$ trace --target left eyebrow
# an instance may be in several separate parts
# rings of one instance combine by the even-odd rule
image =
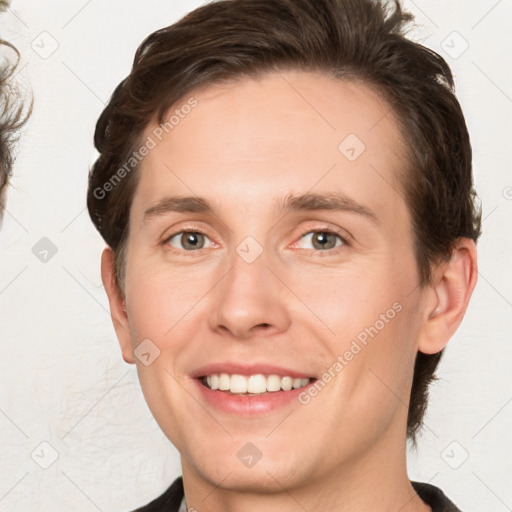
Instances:
[[[325,210],[356,213],[371,220],[376,223],[379,223],[376,214],[368,207],[341,193],[304,193],[306,194],[296,195],[291,194],[277,201],[277,211],[282,214],[298,211],[310,211]],[[213,204],[205,198],[190,196],[170,196],[162,199],[144,211],[142,223],[146,223],[149,219],[163,215],[170,212],[203,213],[217,215],[217,210]]]
[[[300,195],[289,195],[282,199],[280,203],[279,209],[282,213],[286,213],[294,211],[307,211],[326,210],[355,213],[367,218],[378,224],[377,215],[367,206],[360,203],[348,196],[340,193],[324,193],[320,194],[314,193],[307,193]]]

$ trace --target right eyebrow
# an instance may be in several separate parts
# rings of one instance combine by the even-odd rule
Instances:
[[[210,202],[202,198],[190,196],[183,197],[179,196],[175,196],[171,197],[166,197],[159,201],[154,205],[145,210],[143,217],[143,223],[152,218],[157,217],[169,212],[209,213],[214,214],[215,209]]]

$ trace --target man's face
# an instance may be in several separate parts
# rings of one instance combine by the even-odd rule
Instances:
[[[163,137],[156,124],[148,127],[143,139],[149,135],[157,144],[142,161],[139,182],[130,212],[130,233],[127,246],[125,299],[130,335],[121,335],[124,357],[135,361],[146,400],[159,425],[181,453],[184,474],[194,474],[214,485],[236,488],[288,488],[334,477],[341,470],[356,473],[372,458],[402,465],[408,402],[423,308],[409,215],[399,180],[406,164],[399,132],[388,105],[366,86],[311,73],[289,71],[212,87],[192,93],[198,104]],[[320,198],[338,196],[338,208],[326,209]],[[285,388],[263,394],[231,393],[249,385],[252,391]],[[133,349],[146,339],[142,357],[133,359]],[[177,211],[171,198],[188,198]],[[200,198],[211,205],[212,211],[194,205]],[[231,390],[208,389],[207,385],[227,387]]]

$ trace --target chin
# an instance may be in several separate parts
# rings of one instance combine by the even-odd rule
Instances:
[[[246,467],[237,460],[235,462],[220,458],[212,464],[206,464],[201,460],[197,461],[193,469],[200,474],[202,478],[215,488],[220,487],[227,490],[249,493],[264,494],[282,493],[283,487],[287,489],[300,486],[307,476],[297,474],[296,463],[293,468],[288,457],[281,456],[280,462],[260,459],[253,467]]]

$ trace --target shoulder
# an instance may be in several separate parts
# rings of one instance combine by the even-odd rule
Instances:
[[[413,487],[422,500],[432,508],[432,512],[461,512],[459,508],[456,507],[454,503],[449,500],[442,490],[437,487],[430,484],[411,481]]]
[[[162,511],[169,512],[178,512],[182,500],[184,495],[183,485],[181,477],[178,477],[164,493],[146,505],[132,512],[158,512]]]

